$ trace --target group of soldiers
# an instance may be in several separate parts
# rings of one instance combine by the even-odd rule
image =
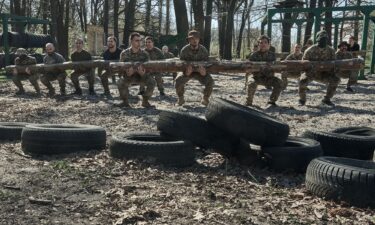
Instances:
[[[343,71],[339,69],[333,69],[330,71],[317,71],[313,68],[305,73],[282,71],[280,80],[269,67],[266,67],[259,72],[253,73],[253,78],[247,83],[247,94],[246,105],[251,106],[253,103],[253,99],[258,85],[262,85],[273,90],[269,99],[268,104],[272,106],[276,106],[276,102],[281,94],[282,90],[286,89],[288,82],[288,78],[299,78],[299,85],[298,89],[299,97],[299,105],[302,106],[306,104],[306,93],[308,89],[308,84],[312,81],[316,81],[322,83],[327,84],[327,89],[326,94],[322,100],[322,103],[330,106],[334,106],[331,100],[335,93],[341,78],[349,78],[348,81],[346,91],[353,92],[351,86],[357,82],[357,75],[358,71]],[[285,60],[298,60],[321,61],[329,61],[339,59],[350,59],[354,56],[348,51],[349,45],[347,42],[341,42],[338,46],[337,53],[333,48],[328,45],[328,35],[326,31],[322,30],[317,33],[316,37],[317,43],[310,46],[309,45],[303,53],[301,44],[296,44],[292,53],[287,56]],[[276,58],[275,53],[270,50],[270,39],[266,36],[262,35],[258,41],[258,50],[252,53],[249,57],[249,61],[271,62],[269,63],[275,62]]]
[[[340,77],[348,77],[347,91],[353,91],[350,86],[356,83],[356,72],[348,71],[328,71],[320,72],[312,70],[304,72],[282,72],[282,79],[277,78],[270,67],[265,66],[261,71],[252,73],[252,78],[247,84],[247,94],[246,105],[251,106],[258,85],[263,85],[272,90],[268,104],[275,106],[280,94],[287,86],[288,78],[299,78],[299,105],[306,105],[306,92],[308,83],[314,80],[327,84],[327,92],[322,102],[328,105],[334,105],[331,100],[340,81]],[[103,60],[115,60],[121,62],[145,62],[151,60],[161,60],[175,56],[167,51],[169,47],[165,46],[161,50],[154,46],[154,39],[149,36],[145,38],[145,49],[140,48],[142,39],[140,33],[134,32],[129,35],[130,47],[124,50],[117,48],[117,40],[113,35],[107,38],[107,49],[103,54]],[[141,64],[135,68],[131,67],[120,73],[117,85],[122,102],[118,105],[124,107],[130,107],[129,100],[129,86],[133,84],[140,84],[139,93],[142,97],[142,107],[152,107],[149,101],[157,85],[161,97],[165,95],[163,84],[162,73],[149,73]],[[302,45],[295,44],[293,53],[287,56],[286,60],[298,60],[323,61],[339,59],[348,59],[354,57],[347,51],[348,45],[345,41],[339,44],[339,50],[335,53],[334,49],[327,44],[328,38],[327,34],[324,30],[317,33],[317,43],[308,48],[302,54]],[[204,87],[201,103],[207,106],[214,86],[214,80],[204,67],[193,68],[190,64],[183,73],[174,74],[175,87],[178,98],[177,104],[181,106],[185,103],[184,95],[186,83],[192,79],[198,80]],[[193,61],[207,61],[209,57],[207,49],[199,43],[200,35],[198,31],[193,30],[188,33],[187,39],[188,44],[181,49],[180,60]],[[263,34],[258,40],[257,48],[249,57],[249,61],[270,62],[276,62],[275,52],[270,50],[270,39]],[[83,95],[79,83],[79,77],[85,75],[88,81],[89,95],[96,95],[94,88],[95,76],[94,69],[83,68],[74,70],[70,75],[71,80],[75,89],[74,95]],[[55,96],[55,90],[50,81],[58,80],[61,95],[66,95],[66,71],[62,70],[40,75],[40,80],[49,90],[48,96]],[[19,73],[15,68],[13,72],[13,81],[19,89],[17,95],[25,92],[22,85],[21,80],[28,79],[35,88],[36,92],[40,93],[38,81],[39,75],[26,68],[26,73]],[[75,62],[92,60],[90,53],[83,49],[83,39],[77,38],[75,42],[75,50],[71,55],[71,60]],[[66,60],[56,51],[53,43],[47,43],[46,48],[46,55],[42,61],[46,64],[62,63]],[[16,53],[15,65],[31,65],[36,64],[35,58],[28,56],[26,49],[18,49]],[[110,71],[99,70],[99,76],[103,86],[105,96],[111,97],[108,79],[114,76]]]

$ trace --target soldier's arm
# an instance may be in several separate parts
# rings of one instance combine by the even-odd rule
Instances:
[[[129,61],[130,58],[129,57],[126,51],[123,51],[120,55],[120,60],[118,61],[123,62],[125,62]]]
[[[188,56],[188,51],[187,47],[185,47],[181,50],[180,55],[180,59],[183,60],[190,61],[190,58]]]
[[[201,50],[201,55],[202,53],[200,61],[201,60],[205,60],[206,62],[209,58],[209,54],[207,49],[202,45],[200,46]]]

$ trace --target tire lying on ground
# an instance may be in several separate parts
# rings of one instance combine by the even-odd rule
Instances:
[[[242,139],[241,138],[238,146],[234,152],[233,155],[241,165],[252,165],[259,164],[261,161],[262,156],[260,151],[252,149],[249,142],[246,140]]]
[[[104,149],[106,145],[106,133],[104,129],[98,126],[89,125],[65,124],[41,124],[39,125],[28,125],[23,129],[21,138],[22,150],[27,153],[34,154],[60,154],[81,151],[95,150]]]
[[[254,144],[264,146],[282,146],[286,140],[289,134],[289,126],[286,124],[271,117],[266,114],[256,110],[243,106],[231,101],[219,98],[212,99],[208,106],[205,114],[207,121],[213,124],[217,127],[237,137],[240,137],[249,141]]]
[[[22,130],[28,123],[18,122],[0,122],[0,140],[21,140],[21,136]]]
[[[303,136],[314,139],[319,141],[326,156],[333,156],[351,158],[356,159],[369,160],[373,158],[373,153],[375,149],[375,129],[367,127],[345,127],[336,129],[331,132],[313,131],[306,131]]]
[[[164,111],[159,114],[159,119],[157,123],[157,127],[162,133],[178,139],[187,140],[200,147],[212,149],[225,156],[229,157],[233,155],[233,152],[237,146],[239,139],[233,137],[229,134],[220,130],[214,126],[210,124],[205,120],[201,118],[190,115],[189,114],[175,111]]]
[[[339,200],[343,200],[356,206],[365,207],[375,207],[375,163],[370,161],[365,161],[353,159],[334,157],[322,157],[312,160],[307,169],[306,176],[306,188],[315,195],[328,199]]]
[[[183,167],[192,165],[195,161],[195,156],[194,147],[192,143],[188,141],[178,140],[169,137],[163,136],[158,132],[133,132],[131,133],[118,133],[113,136],[110,141],[110,156],[117,158],[128,158],[126,159],[137,158],[142,159],[147,158],[151,158],[157,162],[168,166]]]
[[[304,172],[312,159],[322,156],[323,152],[321,148],[320,143],[314,140],[306,138],[296,137],[289,137],[285,143],[283,147],[263,147],[262,151],[265,156],[266,160],[271,168],[278,171],[287,170],[292,170],[298,172]]]

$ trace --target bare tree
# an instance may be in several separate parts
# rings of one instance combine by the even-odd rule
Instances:
[[[236,49],[236,54],[239,59],[240,57],[240,56],[242,45],[242,38],[244,29],[246,24],[249,19],[250,12],[252,7],[254,3],[254,0],[246,0],[244,3],[242,15],[240,28],[239,32],[239,36]]]
[[[69,52],[68,39],[69,35],[68,34],[69,30],[70,14],[70,6],[71,0],[50,0],[51,19],[52,25],[51,35],[57,39],[56,48],[65,58],[68,58]]]
[[[194,13],[194,28],[202,34],[204,33],[204,16],[203,1],[199,0],[192,0],[191,2],[193,11]],[[201,39],[201,40],[203,44],[204,39],[203,35]]]
[[[148,32],[150,31],[151,15],[151,7],[152,3],[151,0],[146,0],[146,5],[145,20],[145,32],[149,33]]]
[[[104,36],[104,40],[106,40],[109,34],[108,35],[109,25],[109,0],[104,0],[104,17],[103,24]]]
[[[185,0],[173,0],[175,13],[176,17],[176,24],[178,36],[177,45],[180,50],[183,46],[185,42],[185,38],[188,32],[189,28],[188,18],[186,4],[185,5]]]
[[[118,21],[119,17],[119,0],[114,0],[114,8],[113,12],[114,24],[114,36],[118,39],[116,40],[119,40],[119,25]],[[117,45],[120,42],[118,41]]]
[[[203,41],[204,39],[204,46],[208,49],[206,50],[210,51],[211,37],[211,30],[212,14],[213,4],[213,0],[207,0],[206,6],[206,10],[205,23],[204,36]]]
[[[168,35],[169,35],[170,31],[170,0],[166,0],[166,17],[165,30],[165,34]]]
[[[307,21],[305,30],[304,39],[304,44],[306,44],[307,40],[311,38],[312,29],[313,25],[313,21],[309,21],[314,19],[314,14],[312,13],[308,13],[307,15],[308,23]],[[309,8],[316,8],[316,6],[317,0],[310,0]]]
[[[135,13],[137,0],[130,0],[126,2],[125,9],[125,21],[123,35],[123,43],[125,46],[129,46],[129,40],[128,37],[132,29],[133,31],[134,27],[135,17],[134,19]]]

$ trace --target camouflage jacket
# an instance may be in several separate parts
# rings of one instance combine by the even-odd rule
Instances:
[[[285,59],[286,60],[302,60],[303,54],[302,53],[298,55],[294,54],[296,53],[292,53],[288,55]]]
[[[156,47],[152,48],[154,49],[148,50],[147,48],[143,49],[149,54],[150,60],[160,60],[165,59],[163,52],[158,48]]]
[[[16,67],[18,65],[33,65],[37,64],[37,62],[35,58],[30,56],[23,57],[21,56],[22,57],[18,57],[15,59],[15,63]],[[37,74],[32,72],[31,72],[30,76],[31,75]]]
[[[339,50],[336,52],[336,59],[340,60],[343,59],[352,59],[353,57],[351,52],[345,51],[347,52],[343,52]]]
[[[51,54],[48,54],[44,57],[43,62],[46,64],[52,64],[61,63],[65,62],[65,60],[63,56],[58,53],[55,52]]]
[[[165,59],[174,58],[175,56],[170,52],[164,53],[163,51],[163,56],[164,54]]]
[[[249,58],[250,61],[259,62],[274,62],[276,61],[276,57],[274,52],[269,51],[265,52],[257,51],[251,54]],[[253,75],[256,76],[274,76],[274,72],[270,70],[264,70],[266,71],[258,72],[254,72]]]
[[[198,49],[196,50],[191,48],[190,44],[183,47],[180,53],[180,58],[181,60],[192,61],[207,61],[209,56],[209,54],[207,50],[203,45],[199,45]]]
[[[321,48],[316,44],[315,44],[309,48],[305,51],[303,56],[303,60],[316,61],[324,61],[335,60],[335,50],[327,45],[325,48]]]
[[[144,62],[149,61],[150,58],[148,53],[144,50],[140,49],[137,53],[132,52],[132,48],[131,47],[121,52],[120,58],[120,62]]]

